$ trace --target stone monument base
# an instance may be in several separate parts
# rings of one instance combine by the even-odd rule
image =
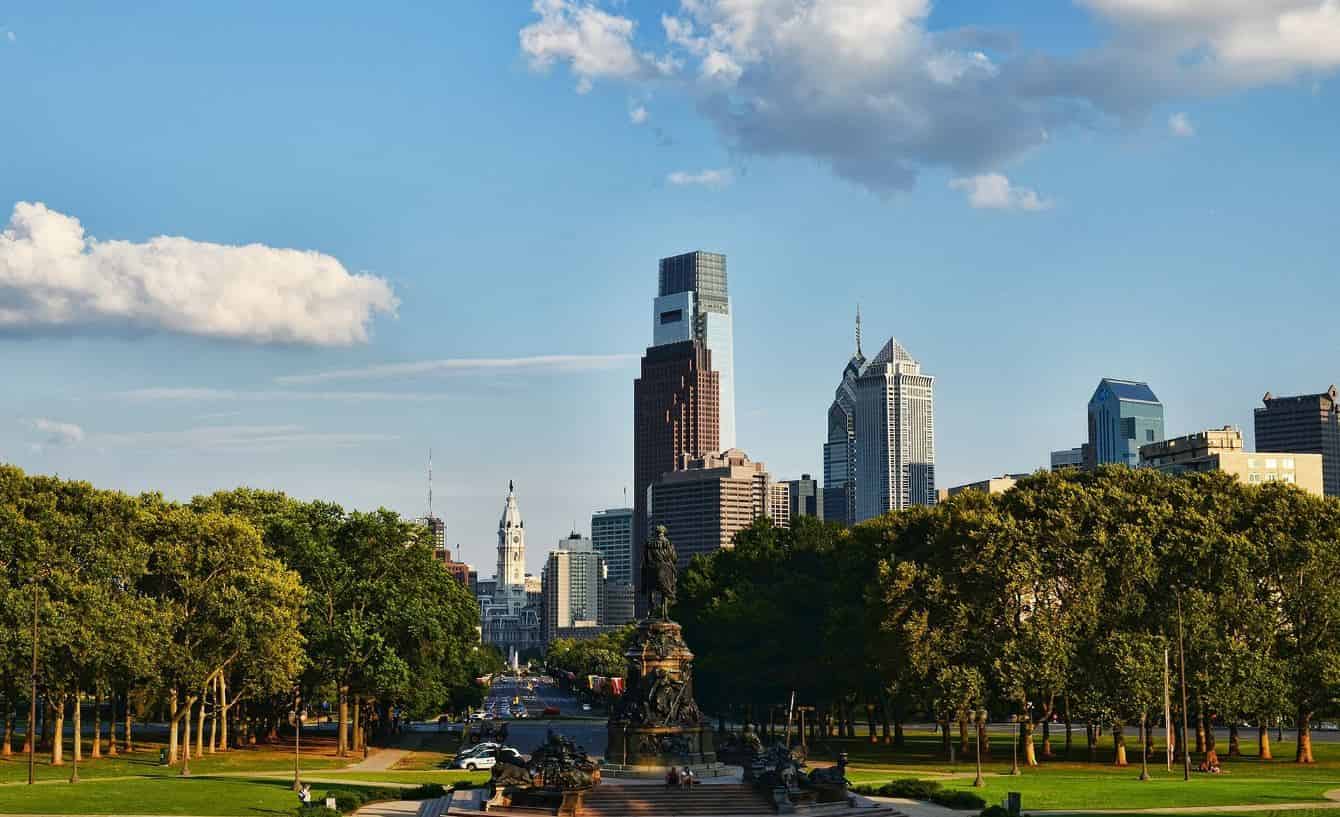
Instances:
[[[715,763],[717,758],[714,749],[712,729],[708,726],[626,726],[615,722],[608,725],[608,745],[605,758],[622,766],[653,766],[664,767]]]

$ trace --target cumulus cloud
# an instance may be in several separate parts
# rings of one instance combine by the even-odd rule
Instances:
[[[534,0],[532,7],[540,20],[520,30],[520,44],[532,67],[538,70],[546,70],[556,63],[567,63],[576,78],[578,93],[590,92],[596,80],[608,78],[623,79],[643,78],[673,72],[673,60],[637,52],[632,43],[636,23],[628,18],[607,12],[588,0]]]
[[[163,331],[250,342],[342,346],[366,342],[374,315],[395,312],[398,302],[388,282],[377,276],[349,273],[337,259],[319,252],[275,248],[258,244],[231,246],[162,235],[142,243],[116,240],[102,241],[86,234],[79,220],[36,203],[18,202],[0,238],[0,331],[18,332],[79,331]]]
[[[540,67],[566,63],[581,85],[598,76],[640,83],[649,76],[691,97],[730,149],[747,155],[800,157],[819,160],[839,176],[882,194],[911,188],[925,167],[948,168],[961,179],[992,173],[1070,128],[1144,122],[1155,105],[1182,97],[1211,94],[1340,68],[1340,0],[1075,0],[1104,24],[1104,40],[1088,50],[1062,55],[1023,51],[1008,34],[968,27],[934,31],[929,24],[930,0],[684,0],[661,18],[661,32],[639,31],[615,0],[543,0],[534,6],[541,20],[523,31],[523,48]],[[526,47],[526,30],[546,29],[563,47]],[[614,49],[588,30],[617,31],[621,60],[608,56]],[[656,63],[675,66],[673,75],[647,69]]]
[[[638,105],[629,111],[629,118],[631,123],[635,125],[640,125],[645,123],[649,117],[649,113],[645,106]]]
[[[80,426],[72,423],[58,421],[46,418],[38,418],[31,421],[30,428],[42,435],[46,445],[59,446],[66,446],[75,444],[83,441],[85,437],[84,429]]]
[[[469,373],[526,373],[538,371],[574,372],[609,369],[637,359],[637,355],[627,354],[604,355],[550,355],[510,358],[480,358],[428,360],[376,365],[358,368],[275,377],[275,381],[280,384],[297,385],[337,381],[383,379]]]
[[[667,183],[676,186],[699,186],[713,188],[725,187],[733,182],[735,174],[729,169],[707,169],[696,172],[682,171],[671,172],[667,176]]]
[[[1176,136],[1181,137],[1190,137],[1195,135],[1195,128],[1190,119],[1186,113],[1179,112],[1173,114],[1169,117],[1168,126],[1171,133]]]
[[[995,173],[955,179],[950,182],[951,189],[966,193],[970,206],[976,209],[985,209],[1035,212],[1052,208],[1052,203],[1042,197],[1034,190],[1014,185],[1005,175]]]

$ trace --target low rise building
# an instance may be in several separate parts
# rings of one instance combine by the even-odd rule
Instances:
[[[1318,496],[1324,495],[1322,455],[1279,452],[1245,452],[1241,430],[1231,426],[1225,426],[1141,446],[1140,451],[1140,465],[1173,474],[1220,471],[1231,475],[1248,485],[1260,485],[1272,482],[1291,484]]]
[[[1000,494],[1013,488],[1019,480],[1028,474],[1008,474],[940,490],[939,498],[942,502],[950,497],[966,491],[978,491],[989,494]]]

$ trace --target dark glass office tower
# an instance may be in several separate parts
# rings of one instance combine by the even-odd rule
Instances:
[[[1254,410],[1256,451],[1303,454],[1313,453],[1322,455],[1323,489],[1326,496],[1340,496],[1340,391],[1333,385],[1325,392],[1317,394],[1277,397],[1268,392],[1263,399],[1264,406]]]
[[[710,353],[714,369],[719,375],[719,443],[721,450],[736,447],[732,315],[727,283],[726,255],[716,253],[696,251],[661,259],[659,263],[658,295],[655,299],[653,317],[653,346],[660,346],[694,340],[702,342]]]

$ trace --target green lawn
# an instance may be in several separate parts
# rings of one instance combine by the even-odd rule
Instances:
[[[369,771],[365,772],[345,770],[313,771],[311,776],[315,778],[328,779],[343,779],[363,781],[415,784],[437,783],[444,786],[464,781],[481,782],[489,779],[489,772],[472,772],[453,770],[409,770]]]
[[[297,805],[296,795],[289,789],[290,781],[197,778],[177,779],[158,777],[140,779],[82,783],[74,786],[61,784],[0,786],[0,813],[83,814],[127,814],[198,815],[202,817],[247,817],[251,815],[291,815]],[[317,800],[324,795],[325,787],[312,786]]]
[[[152,745],[141,751],[93,760],[86,757],[78,766],[81,778],[90,780],[105,777],[176,777],[181,768],[158,766],[158,746]],[[191,759],[191,772],[196,775],[225,772],[280,771],[293,768],[292,754],[266,749],[235,749],[228,752]],[[36,777],[39,781],[69,780],[74,765],[67,754],[65,766],[51,766],[49,754],[37,755]],[[0,783],[26,783],[28,771],[27,757],[16,755],[0,760]],[[337,758],[303,755],[301,762],[304,769],[340,768],[348,762]]]

